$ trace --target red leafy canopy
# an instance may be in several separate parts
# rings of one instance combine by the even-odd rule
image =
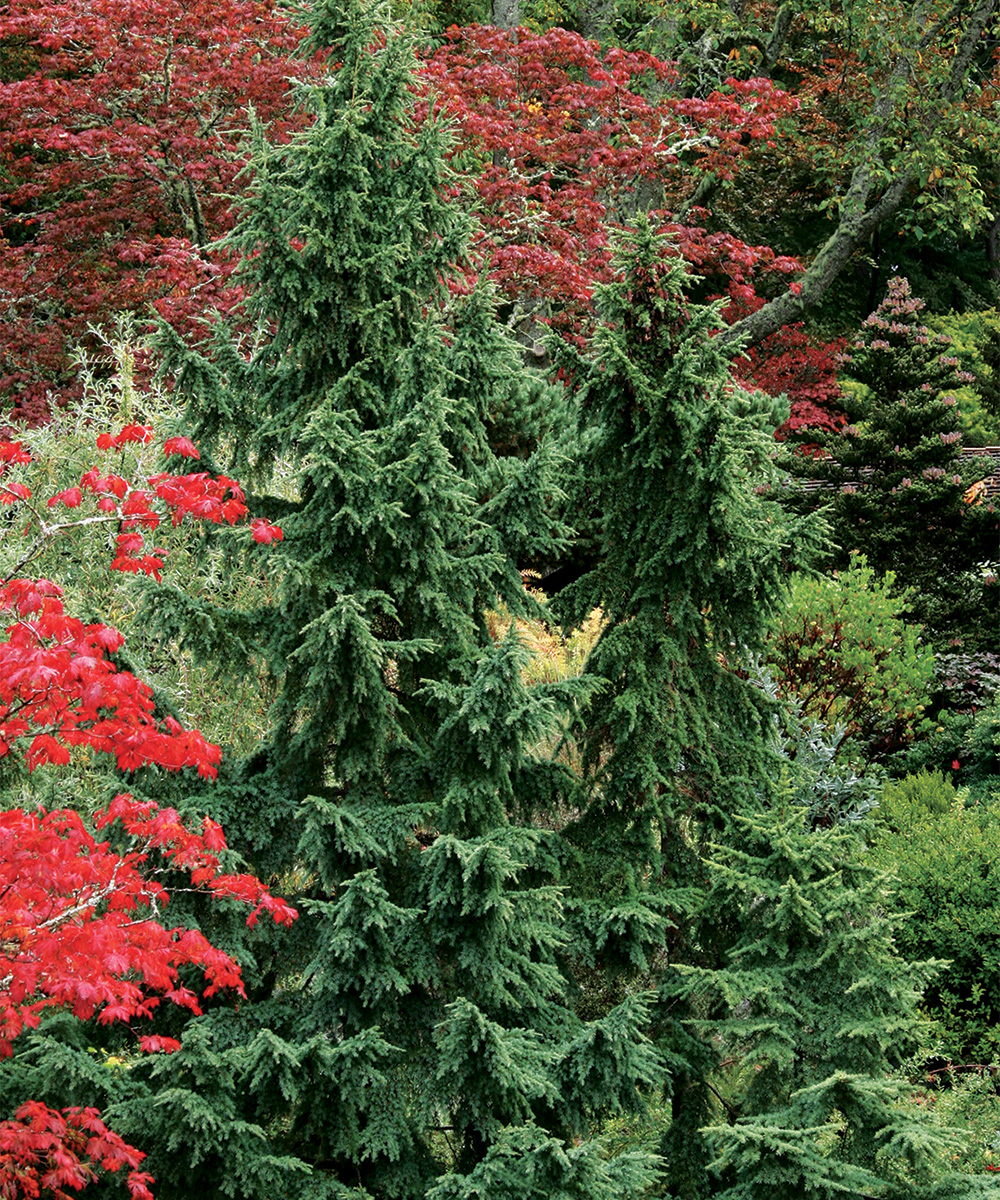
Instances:
[[[69,399],[75,386],[65,347],[114,311],[145,309],[151,299],[181,327],[213,305],[226,310],[235,295],[225,287],[234,262],[205,248],[233,225],[229,199],[244,160],[240,143],[250,102],[278,141],[305,118],[291,111],[288,80],[310,73],[317,63],[291,58],[300,32],[267,0],[162,0],[153,6],[138,0],[18,0],[4,9],[5,79],[0,85],[0,237],[7,239],[0,265],[0,290],[13,299],[0,321],[0,395],[12,396],[24,415],[42,416],[52,393]],[[634,206],[660,194],[665,215],[680,210],[705,172],[731,179],[755,145],[770,143],[799,102],[764,79],[733,80],[703,99],[676,95],[674,67],[645,53],[608,50],[558,28],[540,36],[521,30],[516,41],[494,28],[451,30],[447,43],[421,67],[437,99],[460,125],[455,161],[470,170],[484,224],[478,252],[505,293],[579,334],[589,323],[592,286],[608,277],[608,233]],[[685,221],[669,225],[685,258],[737,307],[754,304],[756,277],[797,270],[795,261]],[[189,454],[176,438],[169,453]]]
[[[75,1107],[58,1112],[36,1101],[31,1101],[19,1107],[13,1120],[0,1121],[0,1200],[35,1200],[43,1195],[49,1200],[71,1200],[73,1194],[98,1178],[98,1169],[114,1172],[124,1168],[128,1169],[127,1185],[131,1200],[153,1200],[147,1185],[153,1182],[151,1176],[136,1169],[145,1155],[127,1144],[104,1125],[96,1109]]]
[[[449,31],[449,41],[423,65],[440,103],[458,122],[462,133],[456,153],[466,162],[471,151],[478,155],[481,169],[473,181],[480,200],[484,232],[480,249],[502,289],[511,297],[558,301],[555,317],[563,326],[586,321],[593,284],[606,278],[609,262],[608,233],[634,202],[631,195],[641,186],[660,187],[666,207],[680,207],[703,172],[731,179],[753,142],[774,137],[777,122],[798,104],[767,80],[736,81],[702,100],[669,94],[668,86],[676,78],[673,67],[649,54],[612,49],[602,56],[596,44],[559,28],[540,36],[520,29],[517,40],[494,28],[472,27]],[[706,274],[708,269],[741,283],[755,266],[785,272],[798,269],[793,260],[780,259],[765,247],[749,247],[735,239],[675,224],[680,250]],[[648,101],[645,90],[659,97]]]
[[[225,844],[220,828],[206,818],[202,835],[190,834],[171,810],[162,812],[122,795],[95,821],[98,829],[118,819],[137,847],[123,857],[96,843],[76,813],[0,813],[0,950],[11,963],[0,978],[0,1055],[39,1007],[53,1003],[68,1005],[84,1019],[100,1008],[102,1021],[150,1012],[149,988],[196,1009],[194,995],[175,987],[177,964],[200,962],[209,981],[209,992],[240,985],[238,967],[195,931],[166,930],[139,909],[165,904],[167,895],[141,867],[154,850],[173,867],[191,871],[192,884],[252,904],[251,925],[262,908],[284,922],[295,914],[251,877],[219,874],[217,853]],[[124,643],[119,631],[101,623],[87,625],[65,613],[58,586],[47,580],[11,579],[0,585],[0,609],[14,617],[0,646],[0,757],[28,738],[27,762],[31,770],[44,763],[67,764],[73,747],[83,746],[113,755],[122,771],[153,763],[174,771],[190,766],[213,778],[221,751],[196,730],[185,730],[172,717],[158,718],[151,688],[108,658]],[[156,528],[161,518],[151,505],[158,497],[177,522],[189,513],[195,519],[233,523],[247,513],[242,491],[234,481],[202,474],[154,477],[155,492],[93,469],[48,503],[78,509],[88,494],[120,529],[112,568],[155,571],[141,554],[143,526]],[[101,434],[98,441],[108,449],[149,440],[152,432],[143,426],[126,426],[118,435]],[[21,443],[0,443],[0,474],[31,459]],[[61,534],[95,520],[84,516],[58,526],[48,526],[36,512],[42,538]],[[252,531],[256,541],[281,540],[281,530],[258,517]],[[0,492],[28,503],[29,489],[2,476]]]
[[[170,899],[157,877],[169,869],[189,872],[192,886],[251,905],[249,925],[264,911],[280,924],[290,924],[298,914],[251,876],[220,873],[217,852],[226,847],[220,827],[206,817],[201,835],[188,831],[175,813],[121,794],[94,821],[98,829],[119,821],[132,846],[123,854],[96,840],[77,813],[13,810],[0,816],[0,1056],[12,1054],[11,1043],[25,1027],[37,1025],[40,1011],[49,1006],[66,1007],[83,1020],[95,1016],[104,1024],[149,1015],[162,1000],[200,1012],[197,994],[178,982],[178,967],[192,964],[204,970],[207,997],[227,987],[243,995],[239,965],[195,930],[165,927],[154,918]],[[14,1119],[0,1122],[0,1200],[6,1197],[65,1197],[96,1179],[98,1163],[105,1170],[128,1169],[127,1187],[135,1200],[151,1200],[151,1176],[136,1170],[144,1155],[108,1129],[94,1109],[69,1108],[61,1113],[32,1101],[18,1109]],[[140,1049],[151,1052],[180,1049],[175,1039],[153,1035],[139,1038]]]
[[[0,392],[17,396],[22,410],[41,411],[50,389],[72,391],[65,345],[112,311],[143,309],[152,298],[180,323],[214,303],[226,308],[224,288],[232,263],[203,249],[233,224],[229,203],[243,159],[239,143],[249,102],[279,140],[298,121],[288,101],[288,80],[313,66],[290,58],[300,32],[277,14],[270,0],[163,0],[154,6],[134,0],[17,0],[5,13],[4,32],[20,46],[17,67],[0,87],[0,231],[8,242],[0,269],[0,290],[14,298],[3,321]],[[423,64],[424,75],[461,130],[456,153],[471,169],[485,224],[480,252],[509,296],[558,301],[558,316],[568,328],[586,320],[593,284],[607,276],[608,228],[623,217],[638,186],[662,188],[666,207],[678,208],[704,171],[731,178],[753,143],[769,139],[797,102],[765,80],[733,81],[704,99],[671,95],[675,69],[649,54],[611,50],[601,57],[596,45],[561,29],[537,37],[522,29],[516,42],[493,28],[452,30],[447,43]],[[772,253],[678,225],[680,246],[703,273],[719,273],[723,285],[743,286],[747,262],[778,270]],[[659,99],[644,98],[647,83]]]
[[[101,623],[88,625],[64,613],[59,587],[47,580],[15,579],[0,587],[0,611],[11,612],[16,620],[7,627],[7,640],[0,644],[0,757],[7,755],[18,742],[31,739],[26,756],[30,770],[44,763],[67,764],[71,747],[84,746],[114,755],[120,769],[128,771],[153,763],[175,771],[191,765],[203,776],[214,778],[221,751],[198,732],[185,730],[172,718],[157,719],[152,690],[128,671],[120,671],[108,657],[124,643],[118,631]]]
[[[179,870],[189,874],[191,887],[250,906],[249,925],[264,911],[280,924],[290,924],[297,913],[252,876],[222,873],[218,857],[226,844],[220,827],[206,817],[200,834],[186,829],[176,812],[120,794],[88,829],[79,813],[12,810],[0,813],[0,1056],[12,1054],[12,1041],[49,1006],[68,1007],[78,1018],[111,1022],[149,1016],[163,1000],[200,1012],[198,994],[179,983],[178,968],[193,964],[204,971],[206,997],[225,989],[243,992],[239,965],[196,930],[164,927],[158,916],[170,899],[160,877]],[[73,746],[111,753],[122,771],[153,763],[174,771],[189,766],[213,778],[221,751],[196,730],[184,730],[174,718],[157,718],[151,688],[108,658],[124,643],[120,632],[102,623],[87,624],[65,613],[59,587],[49,580],[10,578],[0,585],[0,609],[13,617],[0,648],[0,758],[28,739],[27,766],[68,763]],[[0,442],[0,500],[21,505],[31,516],[24,534],[35,537],[23,561],[48,540],[96,523],[114,522],[118,531],[112,569],[159,575],[163,551],[144,554],[144,530],[155,530],[164,516],[234,524],[247,514],[242,490],[235,481],[201,472],[186,476],[156,475],[139,487],[123,476],[95,469],[36,509],[26,484],[9,476],[32,458],[21,442]],[[151,1200],[151,1177],[137,1169],[144,1155],[106,1128],[95,1110],[72,1108],[60,1113],[33,1101],[0,1125],[0,1197],[67,1197],[95,1179],[98,1170],[128,1169],[127,1187],[135,1200]],[[134,424],[97,438],[99,448],[111,453],[152,440],[151,428]],[[257,517],[250,532],[256,542],[281,541],[281,529]],[[167,1052],[180,1048],[176,1039],[154,1035],[138,1038],[141,1050]],[[128,841],[125,850],[114,850],[94,834],[115,822]],[[53,508],[80,509],[87,505],[95,510],[55,524],[44,515]],[[164,452],[197,458],[198,451],[186,438],[174,438]]]
[[[752,347],[734,363],[735,374],[749,384],[773,395],[787,394],[790,404],[790,417],[775,433],[780,441],[803,430],[835,431],[842,428],[846,420],[838,405],[841,393],[837,377],[841,354],[846,344],[845,338],[818,344],[806,334],[800,325],[789,325],[773,334],[757,346]]]
[[[483,228],[478,251],[507,297],[548,316],[556,326],[575,333],[585,332],[590,320],[592,288],[609,277],[609,233],[630,211],[638,191],[660,196],[665,230],[675,238],[680,253],[715,295],[726,297],[725,319],[732,322],[762,306],[755,284],[763,277],[783,278],[802,270],[797,260],[702,226],[709,214],[695,207],[686,221],[671,220],[705,174],[731,179],[756,143],[772,144],[782,121],[798,109],[798,101],[765,79],[729,80],[725,89],[698,100],[669,93],[676,76],[672,66],[648,54],[612,49],[602,56],[596,44],[559,28],[539,36],[520,29],[516,42],[497,28],[474,27],[449,30],[449,41],[423,65],[441,104],[461,127],[455,158],[467,164],[470,150],[478,157],[478,172],[473,176]],[[784,430],[838,425],[836,361],[839,343],[816,345],[797,327],[780,331],[736,368],[747,382],[773,394],[788,393],[793,412]]]
[[[154,916],[170,899],[157,877],[169,869],[188,871],[193,885],[253,906],[247,923],[254,924],[263,910],[280,923],[291,924],[296,912],[251,876],[220,873],[217,851],[225,847],[219,827],[206,818],[202,834],[190,833],[174,811],[121,794],[93,822],[99,831],[117,820],[128,835],[132,849],[123,854],[96,840],[77,813],[15,810],[0,814],[0,947],[3,977],[0,981],[0,1056],[11,1054],[11,1044],[25,1026],[37,1024],[38,1011],[52,1005],[70,1008],[79,1019],[98,1017],[102,1024],[149,1015],[162,999],[200,1012],[196,994],[178,983],[177,967],[191,963],[204,969],[208,997],[227,987],[243,994],[237,962],[214,947],[197,930],[165,928]],[[177,1049],[180,1044],[164,1038],[149,1038],[144,1049]]]
[[[226,263],[210,263],[199,249],[231,227],[229,199],[244,160],[238,144],[246,129],[248,105],[281,138],[291,122],[290,80],[306,68],[292,57],[301,33],[269,0],[42,0],[14,0],[2,8],[4,66],[0,94],[0,236],[7,243],[0,258],[0,293],[13,299],[0,322],[0,394],[16,396],[23,412],[43,416],[50,389],[73,391],[65,346],[84,335],[87,324],[120,310],[140,311],[158,297],[183,310],[195,286],[202,312],[226,274]]]

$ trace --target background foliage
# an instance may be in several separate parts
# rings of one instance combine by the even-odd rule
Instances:
[[[310,1200],[867,1196],[927,1200],[994,1195],[998,1146],[993,875],[998,778],[996,505],[971,492],[986,470],[960,462],[961,441],[995,441],[1000,180],[996,170],[997,3],[979,0],[938,13],[916,6],[574,0],[570,5],[320,2],[291,15],[255,0],[220,5],[18,0],[0,13],[1,389],[32,455],[4,450],[0,572],[52,577],[85,620],[121,627],[114,665],[153,683],[156,720],[196,726],[223,750],[218,781],[82,749],[62,768],[0,755],[4,821],[28,829],[38,804],[64,808],[62,838],[126,788],[221,872],[252,871],[300,910],[292,927],[247,927],[243,911],[152,853],[177,926],[240,964],[245,996],[211,994],[192,959],[179,963],[178,1003],[104,1023],[86,1005],[46,1011],[0,1065],[0,1191],[28,1186],[121,1194],[120,1167],[154,1174],[156,1196]],[[91,468],[142,478],[163,467],[152,442],[112,435],[147,425],[157,441],[186,436],[168,467],[246,482],[255,531],[189,520],[162,530],[163,583],[104,570],[134,528],[106,512],[68,537],[23,541]],[[10,657],[36,617],[11,615],[0,684],[22,687]],[[0,954],[23,966],[23,932],[6,924]],[[159,382],[143,332],[156,307]],[[106,987],[126,987],[130,970],[111,956]],[[107,861],[139,850],[116,829]]]

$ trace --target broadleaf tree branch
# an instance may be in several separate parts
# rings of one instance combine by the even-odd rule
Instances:
[[[796,286],[720,333],[723,343],[756,344],[789,323],[801,320],[804,314],[821,301],[855,253],[901,207],[909,191],[920,182],[920,168],[915,165],[898,171],[875,202],[871,203],[878,168],[882,166],[880,146],[896,107],[900,88],[912,69],[906,53],[900,53],[874,107],[873,120],[861,158],[854,170],[842,202],[837,228],[823,245]],[[946,110],[967,88],[969,72],[983,36],[996,14],[998,0],[979,0],[973,7],[947,76],[939,88],[925,130],[930,134],[939,126]]]

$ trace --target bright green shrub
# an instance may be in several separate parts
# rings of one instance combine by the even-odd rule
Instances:
[[[956,357],[962,370],[992,382],[993,376],[990,365],[984,360],[983,351],[991,332],[1000,328],[1000,314],[994,309],[978,312],[927,316],[926,323],[936,333],[945,335],[951,339],[950,353]],[[992,411],[978,381],[954,390],[965,445],[972,446],[995,445],[1000,439],[1000,412]]]
[[[880,758],[909,743],[926,724],[923,714],[933,677],[933,654],[920,642],[920,627],[904,622],[902,615],[908,594],[894,590],[895,574],[878,577],[862,555],[853,557],[847,569],[831,577],[794,577],[788,605],[772,620],[766,657],[782,695],[797,698],[804,718],[842,729],[842,739],[851,741],[868,760]]]
[[[881,801],[883,811],[903,813],[912,810],[934,816],[942,816],[950,811],[958,796],[953,782],[941,772],[926,771],[907,775],[903,779],[886,784]]]
[[[990,1062],[1000,1057],[1000,808],[989,805],[966,805],[967,793],[962,789],[946,813],[927,811],[940,803],[946,790],[933,775],[886,787],[872,830],[869,852],[871,864],[896,876],[898,883],[894,906],[902,916],[896,932],[897,945],[907,958],[950,960],[950,964],[927,989],[924,998],[928,1011],[942,1022],[944,1053],[956,1061]]]
[[[958,1070],[945,1068],[926,1073],[926,1092],[918,1100],[931,1110],[942,1127],[962,1130],[964,1138],[953,1160],[957,1172],[971,1175],[1000,1172],[1000,1092],[996,1073],[989,1069]]]

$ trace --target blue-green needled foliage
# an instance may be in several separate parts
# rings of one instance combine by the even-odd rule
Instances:
[[[668,242],[642,220],[620,238],[615,263],[620,278],[596,293],[600,323],[588,353],[552,346],[577,397],[588,451],[583,470],[601,532],[599,564],[558,598],[558,607],[570,625],[598,607],[606,623],[584,673],[601,683],[581,712],[576,734],[583,744],[584,802],[565,834],[580,856],[573,872],[570,927],[583,978],[657,979],[673,960],[712,964],[732,934],[726,909],[706,914],[700,908],[706,874],[698,852],[707,837],[724,833],[734,814],[746,808],[766,771],[768,728],[763,694],[746,677],[752,651],[762,644],[769,614],[780,604],[787,568],[805,562],[823,536],[820,524],[789,519],[765,493],[772,477],[773,429],[783,418],[780,404],[735,387],[728,366],[733,353],[712,337],[722,322],[717,307],[692,304],[686,297],[686,267]],[[696,1131],[706,1118],[707,1095],[703,1082],[714,1048],[687,1033],[684,1002],[674,1000],[660,1011],[659,1042],[671,1066],[673,1125],[665,1151],[674,1181],[705,1178]]]
[[[863,844],[855,821],[810,828],[810,808],[793,801],[795,766],[786,768],[770,802],[756,814],[738,817],[739,837],[711,849],[712,908],[737,907],[740,929],[720,970],[678,965],[671,993],[687,997],[698,1014],[688,1025],[742,1067],[742,1082],[726,1095],[716,1090],[715,1115],[702,1132],[716,1153],[708,1171],[718,1200],[833,1200],[842,1196],[905,1200],[996,1195],[992,1178],[950,1174],[951,1159],[961,1145],[960,1136],[936,1123],[917,1090],[899,1071],[902,1060],[918,1045],[922,1019],[917,1009],[923,988],[944,963],[907,963],[895,946],[904,919],[892,911],[892,880],[863,861]]]
[[[636,1196],[654,1176],[648,1154],[608,1162],[589,1134],[603,1112],[634,1112],[662,1076],[643,999],[634,996],[589,1022],[578,1014],[563,960],[567,937],[561,879],[568,853],[555,832],[532,819],[538,808],[559,806],[574,783],[567,767],[540,758],[533,747],[556,740],[582,683],[524,684],[525,652],[514,629],[491,637],[490,613],[532,610],[517,567],[524,556],[556,553],[566,532],[556,518],[560,454],[539,413],[561,420],[565,396],[525,374],[517,348],[499,326],[487,285],[452,301],[447,284],[464,252],[471,221],[445,194],[447,130],[434,119],[415,122],[414,44],[382,5],[350,0],[315,7],[307,49],[329,48],[328,73],[299,94],[312,123],[286,146],[272,147],[257,129],[242,218],[230,240],[244,256],[242,281],[257,340],[240,344],[220,319],[197,349],[162,331],[164,361],[210,454],[255,482],[258,509],[280,518],[285,540],[269,561],[272,596],[256,613],[239,615],[240,645],[267,661],[277,688],[270,735],[252,759],[232,765],[197,803],[222,815],[232,841],[301,911],[291,935],[260,948],[247,1002],[189,1024],[180,1053],[136,1071],[136,1099],[116,1109],[117,1126],[143,1139],[164,1200],[189,1194],[187,1179],[198,1173],[202,1196],[274,1197]],[[175,631],[202,656],[236,666],[233,614],[217,609],[192,622],[189,600],[175,594]],[[508,427],[531,431],[522,444],[504,444]],[[168,1125],[147,1127],[159,1105]]]

